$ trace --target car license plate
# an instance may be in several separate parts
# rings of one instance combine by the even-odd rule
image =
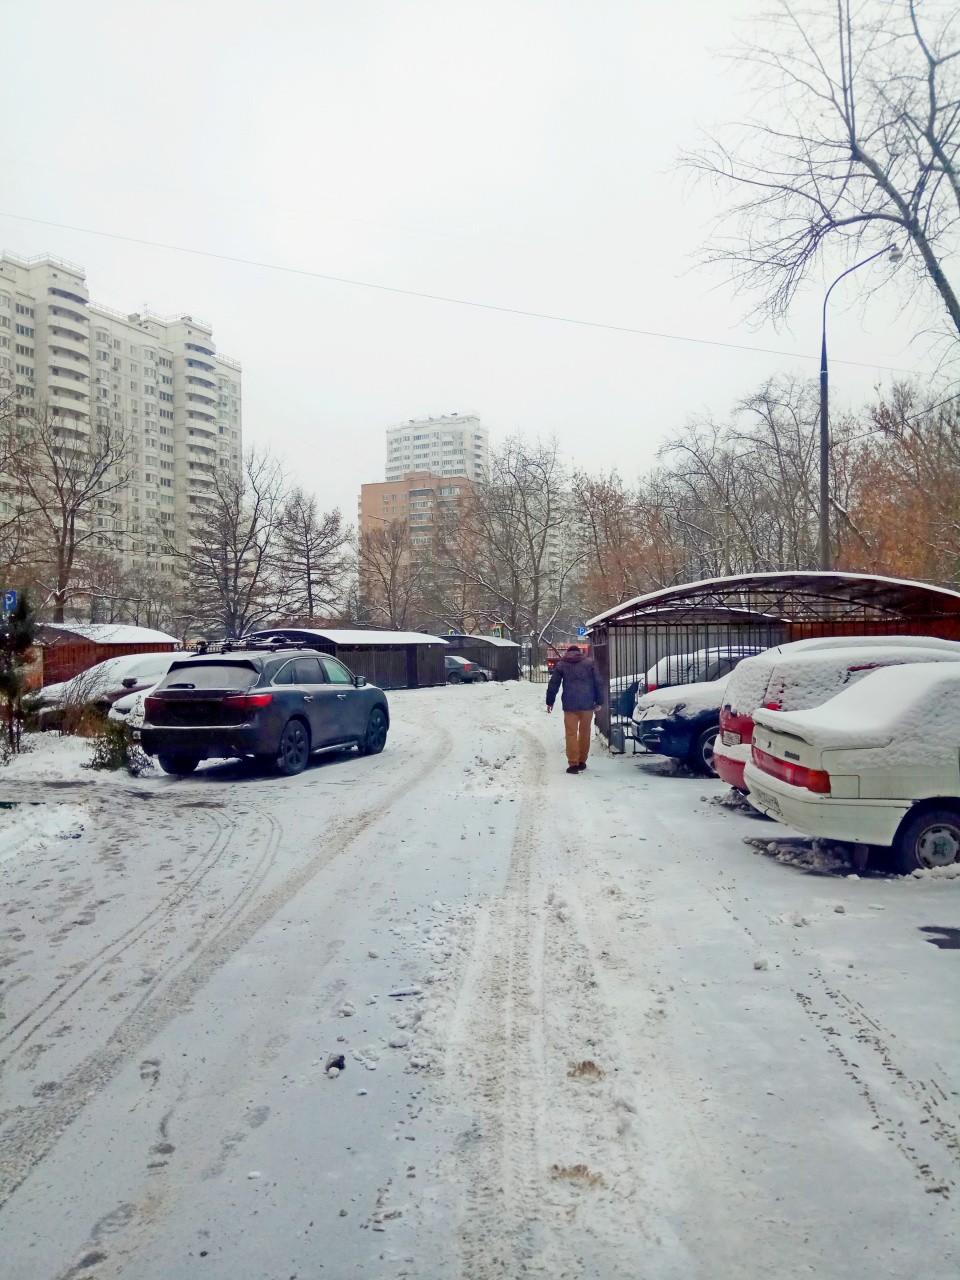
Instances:
[[[782,812],[778,800],[773,796],[753,786],[751,793],[755,798],[760,808],[765,812],[775,817],[782,818]]]
[[[726,746],[731,746],[740,745],[742,741],[741,735],[740,734],[728,731],[723,731],[722,736],[722,743]]]

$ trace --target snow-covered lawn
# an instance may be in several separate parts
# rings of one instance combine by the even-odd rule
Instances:
[[[716,804],[723,787],[674,772],[663,760],[594,752],[583,776],[566,776],[560,717],[543,714],[544,686],[480,685],[390,694],[394,726],[382,757],[327,756],[295,779],[268,778],[238,764],[208,764],[189,779],[103,775],[80,769],[74,743],[53,738],[0,774],[0,796],[25,802],[0,813],[0,1231],[4,1280],[213,1276],[234,1280],[506,1277],[695,1278],[955,1276],[958,1139],[957,961],[960,879],[855,876],[842,860],[747,812]]]

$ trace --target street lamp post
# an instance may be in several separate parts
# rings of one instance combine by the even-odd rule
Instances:
[[[854,271],[887,254],[891,262],[895,263],[901,260],[902,255],[897,245],[889,245],[842,272],[828,288],[823,302],[820,377],[820,442],[819,465],[819,557],[821,570],[831,570],[829,490],[829,456],[830,450],[828,396],[828,368],[826,338],[826,326],[827,304],[833,290],[839,282]]]

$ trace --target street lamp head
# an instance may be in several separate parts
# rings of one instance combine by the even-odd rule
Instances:
[[[889,259],[890,263],[898,263],[903,259],[903,255],[898,245],[892,244],[888,247]]]

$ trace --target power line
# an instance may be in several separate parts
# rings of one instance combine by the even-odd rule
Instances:
[[[543,313],[496,304],[418,291],[379,283],[332,275],[274,263],[161,242],[10,213],[0,209],[0,216],[22,222],[174,252],[204,257],[210,259],[386,293],[481,310],[601,330],[687,343],[804,360],[814,360],[819,357],[815,354],[756,347],[747,345],[589,320],[552,313]],[[915,374],[918,371],[858,361],[834,359],[833,363],[895,373]]]

